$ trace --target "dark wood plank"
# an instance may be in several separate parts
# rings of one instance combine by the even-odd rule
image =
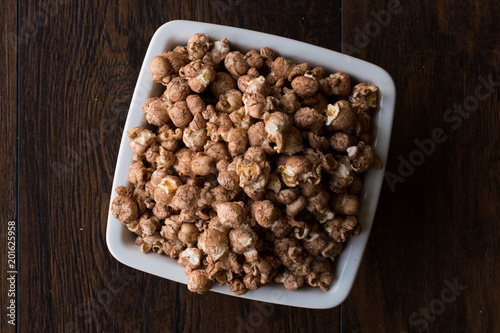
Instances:
[[[377,18],[373,15],[387,9],[395,1],[354,1],[344,2],[343,35],[344,51],[377,64],[386,69],[394,78],[398,94],[391,147],[387,170],[405,179],[403,183],[392,180],[393,188],[386,182],[383,189],[373,231],[359,275],[350,297],[342,306],[342,331],[351,332],[421,332],[426,329],[431,332],[499,332],[500,326],[497,316],[500,311],[500,267],[498,263],[500,227],[498,223],[500,195],[499,183],[500,159],[499,87],[485,89],[482,81],[490,76],[500,82],[500,58],[498,22],[500,9],[498,2],[469,0],[458,3],[453,1],[407,2],[389,16]],[[421,154],[415,140],[428,142],[435,128],[442,129],[447,137],[427,155]],[[400,172],[401,158],[422,165]],[[450,290],[449,282],[467,286],[466,290]],[[446,111],[463,105],[464,116]],[[477,85],[483,85],[478,95]],[[420,163],[417,155],[424,156]]]
[[[130,1],[109,2],[104,7],[95,1],[80,3],[58,2],[41,15],[39,9],[52,2],[42,1],[36,6],[30,6],[26,0],[21,2],[22,32],[26,37],[21,46],[21,200],[23,228],[21,238],[23,251],[21,283],[22,292],[21,317],[24,331],[65,331],[82,332],[203,331],[214,332],[235,331],[283,331],[292,332],[338,330],[339,309],[316,311],[277,306],[269,307],[255,302],[209,293],[203,296],[191,295],[184,286],[127,268],[110,256],[105,241],[105,228],[115,162],[128,105],[149,40],[159,25],[174,19],[186,19],[224,24],[278,34],[338,50],[340,46],[340,1],[310,1],[306,2],[258,1],[251,3],[239,0],[144,2]]]
[[[16,278],[15,274],[6,273],[17,269],[9,266],[12,262],[8,261],[9,249],[12,250],[12,243],[15,239],[10,221],[17,221],[16,204],[16,197],[17,193],[16,184],[17,175],[16,162],[17,90],[17,44],[16,40],[17,34],[17,10],[15,2],[0,3],[0,22],[2,22],[2,31],[0,35],[0,76],[2,80],[0,87],[0,181],[2,185],[2,199],[0,203],[0,237],[1,275],[0,288],[2,292],[0,315],[0,331],[5,332],[14,332],[16,327],[8,322],[12,319],[18,319],[13,317],[8,317],[11,313],[11,300],[16,301],[16,307],[19,301],[15,296],[17,283],[11,284],[9,279]],[[13,315],[17,315],[15,308]]]

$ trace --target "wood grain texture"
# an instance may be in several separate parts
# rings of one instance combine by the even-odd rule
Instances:
[[[152,1],[147,3],[129,0],[108,2],[105,6],[96,1],[74,2],[46,0],[35,3],[21,0],[21,103],[20,107],[21,195],[20,199],[22,228],[21,235],[21,331],[94,332],[229,332],[283,331],[290,332],[317,331],[339,331],[339,309],[319,311],[267,305],[212,293],[201,296],[190,294],[185,286],[127,268],[111,257],[105,242],[106,219],[116,158],[128,106],[149,40],[158,27],[169,20],[184,19],[218,23],[273,33],[334,49],[340,50],[340,1],[310,1],[306,2],[280,1]]]
[[[16,327],[9,324],[7,314],[11,312],[7,308],[10,304],[11,297],[9,296],[10,284],[6,279],[12,275],[6,272],[16,270],[8,267],[8,242],[12,240],[12,236],[8,232],[8,222],[17,220],[16,207],[16,197],[17,193],[16,184],[17,180],[16,157],[17,95],[17,52],[16,35],[17,23],[16,19],[17,11],[16,2],[0,3],[0,21],[2,25],[0,35],[0,76],[2,80],[0,87],[0,182],[2,185],[0,207],[0,264],[1,276],[0,287],[2,298],[0,302],[0,327],[2,332],[14,332]]]
[[[397,101],[389,160],[387,170],[403,177],[405,182],[396,182],[393,192],[387,181],[384,185],[370,241],[355,285],[349,298],[342,306],[342,329],[347,332],[500,332],[500,283],[499,247],[500,228],[498,221],[500,210],[500,154],[499,87],[477,89],[490,74],[495,81],[500,81],[500,34],[498,27],[500,8],[498,2],[469,0],[458,3],[451,1],[406,2],[385,21],[375,16],[395,1],[377,1],[368,3],[361,1],[343,2],[343,50],[383,67],[393,76],[397,89]],[[435,145],[434,152],[427,155],[419,163],[416,140],[425,141],[436,128],[443,130],[448,139]],[[402,159],[417,161],[414,170],[398,172]],[[468,287],[453,295],[447,281]],[[449,110],[462,106],[462,115]]]

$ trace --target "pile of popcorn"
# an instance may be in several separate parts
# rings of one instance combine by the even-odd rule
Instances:
[[[186,46],[179,46],[152,59],[149,65],[153,82],[166,86],[162,95],[148,99],[141,107],[149,126],[132,128],[127,132],[134,155],[128,178],[134,188],[119,186],[111,208],[113,215],[137,236],[136,243],[143,252],[165,253],[185,267],[190,292],[205,293],[216,283],[228,286],[233,293],[240,295],[274,281],[292,291],[306,284],[326,291],[333,282],[332,263],[349,237],[360,234],[360,227],[357,218],[362,181],[359,175],[370,168],[380,169],[383,165],[371,147],[370,113],[377,105],[377,87],[363,82],[352,87],[350,75],[340,72],[327,75],[322,67],[311,68],[308,63],[298,63],[280,56],[268,47],[243,53],[231,50],[227,37],[211,43],[208,34],[198,33],[190,38]]]

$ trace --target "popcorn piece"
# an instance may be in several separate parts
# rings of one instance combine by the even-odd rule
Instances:
[[[177,259],[181,252],[183,251],[184,247],[182,243],[178,240],[174,241],[163,241],[163,243],[159,242],[157,246],[158,248],[158,253],[162,252],[169,256],[173,259]],[[155,244],[154,246],[153,244],[153,250],[154,248]],[[161,244],[163,246],[160,248]]]
[[[340,96],[344,97],[349,95],[351,90],[351,79],[349,75],[341,72],[336,73],[332,74],[325,80],[325,87],[324,92],[328,95],[332,94],[336,96]]]
[[[263,76],[259,76],[253,77],[249,75],[250,78],[251,79],[244,83],[245,90],[244,88],[244,93],[247,94],[260,94],[264,96],[268,96],[270,92],[270,88],[265,81],[265,79]]]
[[[176,102],[168,111],[169,116],[175,126],[179,127],[183,127],[189,124],[193,118],[191,112],[190,112],[186,102],[184,101],[179,101],[181,102]]]
[[[197,33],[190,37],[187,44],[187,48],[189,60],[193,61],[194,60],[202,59],[207,52],[210,46],[209,35],[201,33]]]
[[[303,63],[296,65],[291,71],[288,76],[288,81],[293,82],[293,81],[296,77],[303,76],[310,70],[310,65],[307,63]]]
[[[293,218],[308,206],[308,202],[307,198],[302,195],[298,197],[286,207],[286,215],[291,218]]]
[[[302,287],[304,283],[304,278],[301,276],[297,276],[299,275],[291,273],[289,274],[288,274],[283,283],[285,288],[289,290],[296,290],[301,287]]]
[[[227,190],[230,191],[235,191],[240,188],[239,187],[239,175],[234,171],[223,171],[219,172],[217,180],[219,184]]]
[[[167,175],[161,181],[154,190],[154,200],[158,203],[165,205],[169,205],[172,201],[178,189],[182,184],[181,180],[177,176]]]
[[[281,237],[282,238],[277,238],[274,242],[274,246],[273,251],[275,255],[279,258],[283,265],[289,269],[294,270],[298,265],[302,264],[306,261],[307,255],[297,239]]]
[[[198,248],[188,247],[184,251],[183,250],[179,256],[178,263],[189,268],[190,271],[200,267],[202,263],[202,254],[200,250]],[[185,224],[188,225],[192,225],[190,224]]]
[[[348,216],[344,217],[336,216],[335,218],[325,223],[324,229],[328,236],[337,242],[345,242],[350,237],[354,235],[358,235],[361,230],[361,226],[358,222],[356,216]]]
[[[156,158],[157,158],[159,154],[159,150],[161,146],[157,145],[157,139],[152,145],[147,148],[145,153],[144,156],[147,162],[153,165],[153,167],[156,162]]]
[[[300,130],[293,126],[291,126],[291,127],[285,134],[285,140],[284,145],[280,152],[286,155],[290,156],[295,155],[303,151],[304,148],[302,140],[302,135],[300,131]]]
[[[311,265],[311,271],[307,277],[307,282],[310,286],[315,287],[319,286],[323,291],[328,291],[330,286],[333,282],[334,277],[331,271],[331,265],[329,261],[324,258],[318,257],[314,259]]]
[[[143,236],[153,235],[160,230],[160,223],[159,219],[155,216],[149,216],[149,214],[142,215],[139,221],[139,225],[142,232]]]
[[[219,142],[209,141],[205,144],[204,149],[204,153],[207,155],[214,157],[215,161],[218,162],[222,160],[227,161],[230,159],[230,155],[226,144],[222,142]]]
[[[254,118],[258,119],[262,119],[264,114],[271,111],[275,109],[272,97],[264,97],[264,95],[260,93],[250,94],[246,92],[243,96],[243,101],[245,110],[247,114]]]
[[[292,232],[293,228],[288,222],[285,218],[280,218],[272,225],[271,230],[273,234],[276,238],[281,238],[286,237]]]
[[[191,271],[188,275],[188,291],[195,292],[199,294],[203,294],[207,292],[213,285],[213,281],[209,279],[208,275],[205,270],[198,269]]]
[[[262,66],[264,62],[264,60],[262,56],[258,51],[254,50],[251,50],[245,54],[244,59],[246,63],[247,63],[249,67],[254,67],[259,70]]]
[[[262,147],[266,153],[266,154],[271,155],[277,152],[271,147],[270,142],[271,142],[268,138],[267,132],[266,131],[264,122],[260,121],[251,126],[248,130],[248,141],[250,146],[255,146]]]
[[[197,93],[200,93],[204,91],[208,88],[210,84],[215,78],[216,73],[213,67],[209,65],[205,64],[200,60],[195,60],[183,67],[179,72],[180,76],[188,78],[188,84],[191,90]]]
[[[301,240],[306,238],[309,234],[311,230],[311,226],[308,224],[302,221],[297,221],[292,218],[292,219],[289,220],[289,224],[293,226],[294,227],[293,232],[294,237],[297,239]]]
[[[252,119],[244,107],[240,107],[239,109],[232,112],[229,116],[231,120],[235,127],[240,127],[246,130],[249,128],[252,123]]]
[[[229,43],[227,38],[224,38],[220,40],[215,42],[213,47],[210,53],[212,59],[215,64],[218,64],[225,59],[225,58],[230,51],[230,48]]]
[[[205,102],[202,100],[200,96],[195,94],[191,94],[186,97],[186,103],[190,112],[194,115],[198,114],[203,112],[206,108]]]
[[[334,241],[330,241],[324,249],[322,250],[321,254],[323,257],[331,259],[333,261],[335,258],[337,256],[342,252],[343,248],[343,243],[336,242]]]
[[[222,226],[232,228],[236,228],[244,224],[246,219],[246,215],[243,202],[224,202],[217,205],[216,209],[217,211],[217,215]]]
[[[156,234],[143,236],[143,239],[144,243],[148,244],[146,252],[150,250],[151,250],[160,254],[163,253],[163,244],[166,240],[158,233],[154,233]]]
[[[332,105],[330,103],[327,107],[326,115],[327,117],[326,125],[329,126],[334,130],[351,130],[355,126],[357,121],[357,117],[349,102],[341,100]]]
[[[153,208],[152,211],[153,215],[154,215],[160,219],[165,219],[172,215],[173,211],[174,210],[170,207],[166,205],[160,203],[156,203]]]
[[[245,129],[241,127],[237,127],[237,128],[230,130],[227,140],[228,146],[228,150],[231,156],[236,156],[242,154],[246,150],[248,143],[248,138]]]
[[[198,238],[198,247],[206,254],[210,256],[213,260],[217,260],[227,253],[229,249],[228,246],[228,238],[226,233],[218,230],[214,228],[209,228],[204,231]]]
[[[199,151],[203,149],[208,140],[206,125],[206,121],[203,118],[202,113],[197,113],[189,124],[189,126],[184,130],[183,135],[183,141],[186,146],[193,151]]]
[[[195,152],[194,152],[190,149],[186,148],[182,148],[175,153],[176,159],[173,166],[172,166],[177,173],[181,176],[194,176],[194,173],[192,169],[192,161],[195,156]]]
[[[260,200],[265,194],[270,171],[270,166],[268,162],[263,165],[255,162],[256,161],[245,159],[237,165],[236,171],[240,178],[240,187],[242,188],[246,195],[255,200]]]
[[[298,99],[298,98],[293,89],[290,89],[285,87],[284,89],[283,87],[283,93],[280,97],[279,101],[279,105],[282,109],[284,111],[287,113],[293,113],[299,109],[300,109],[301,105],[301,104]]]
[[[215,173],[215,159],[211,156],[201,156],[194,158],[192,161],[192,169],[195,175],[204,176],[206,176],[212,173]]]
[[[165,125],[158,129],[158,134],[157,138],[160,142],[162,147],[167,150],[171,152],[175,152],[178,146],[178,141],[182,140],[183,134],[183,130],[180,128],[172,129],[169,125]]]
[[[302,108],[297,111],[294,116],[294,124],[300,129],[305,129],[309,130],[313,132],[318,132],[322,128],[326,121],[325,117],[320,114],[315,110],[311,108],[307,107],[306,108]]]
[[[299,185],[299,182],[303,182],[310,178],[313,184],[318,184],[321,180],[321,166],[314,168],[307,158],[302,156],[292,156],[287,159],[285,166],[278,167],[278,170],[281,174],[282,179],[285,184],[290,187],[295,187]]]
[[[303,98],[307,98],[311,97],[316,94],[319,88],[318,81],[310,75],[306,74],[303,76],[296,76],[291,83],[293,89],[295,93],[299,96]]]
[[[179,221],[179,217],[178,215],[174,215],[169,218],[165,219],[164,224],[161,228],[160,235],[166,239],[169,240],[174,241],[178,240],[178,234],[182,223]]]
[[[174,210],[178,210],[187,211],[195,207],[199,196],[199,189],[195,186],[186,184],[178,187],[172,200],[171,205]]]
[[[243,280],[244,283],[246,287],[247,288],[251,290],[257,290],[260,286],[261,285],[260,282],[257,277],[252,274],[246,274]]]
[[[330,195],[322,186],[321,189],[317,194],[307,197],[308,201],[307,209],[311,212],[325,212],[326,209],[328,209],[328,201],[330,197]]]
[[[214,79],[210,85],[210,89],[215,98],[219,99],[219,96],[225,93],[229,90],[238,88],[237,87],[236,81],[230,74],[223,72],[217,72]]]
[[[241,280],[242,279],[235,278],[230,284],[230,291],[234,293],[236,295],[242,295],[248,292],[248,290],[246,286]]]
[[[238,78],[237,82],[237,86],[239,90],[243,93],[246,93],[247,88],[250,83],[254,78],[258,77],[258,74],[256,73],[252,73],[248,74],[242,75]],[[255,74],[257,75],[252,75]]]
[[[303,240],[302,244],[304,248],[307,251],[313,256],[317,256],[321,254],[322,250],[327,246],[328,240],[326,234],[323,232],[310,232],[308,236]]]
[[[184,52],[179,52],[179,50],[177,51],[168,51],[163,53],[162,56],[168,60],[172,68],[172,72],[175,74],[178,74],[180,69],[186,65],[189,61],[187,54],[182,53]]]
[[[231,250],[232,251],[237,254],[246,254],[252,251],[255,251],[256,244],[258,237],[256,233],[247,225],[243,225],[236,228],[231,229],[229,233],[229,242]]]
[[[331,262],[340,254],[348,238],[359,234],[361,228],[356,217],[359,210],[359,193],[362,187],[361,173],[372,167],[382,168],[381,162],[370,145],[374,141],[370,131],[371,116],[366,112],[377,106],[377,86],[360,83],[351,90],[351,77],[341,71],[327,76],[322,66],[311,69],[308,63],[297,64],[266,47],[243,54],[230,48],[227,37],[212,43],[207,34],[199,33],[191,37],[186,46],[178,46],[151,61],[150,66],[153,81],[167,86],[162,95],[145,100],[142,110],[150,128],[136,127],[128,131],[134,162],[129,169],[129,181],[135,188],[117,187],[118,197],[111,203],[111,212],[136,236],[136,243],[143,252],[164,253],[185,266],[189,290],[203,294],[216,282],[220,285],[228,285],[234,294],[242,294],[260,287],[274,280],[292,291],[306,284],[327,291],[333,281]]]
[[[328,140],[326,137],[315,134],[317,133],[311,132],[305,132],[304,134],[303,132],[303,136],[307,141],[307,142],[312,149],[317,150],[323,153],[326,153],[330,145]]]
[[[271,114],[267,113],[264,116],[265,131],[266,131],[269,141],[270,141],[276,144],[275,150],[280,154],[284,148],[285,142],[284,136],[291,127],[292,123],[291,119],[285,113],[281,112],[275,112]]]
[[[349,134],[342,132],[337,132],[330,138],[329,142],[334,151],[338,153],[345,153],[349,147],[356,146],[358,142],[358,141],[355,135]]]
[[[171,77],[169,75],[172,69],[169,60],[161,56],[156,56],[149,62],[149,68],[151,72],[152,77],[152,81],[156,83],[161,83],[166,85],[170,81]]]
[[[267,229],[271,228],[278,220],[280,217],[280,211],[271,201],[267,200],[261,201],[256,201],[252,204],[251,209],[252,216],[256,221],[259,225]]]
[[[242,93],[235,89],[231,89],[220,95],[218,103],[216,105],[216,111],[230,113],[234,111],[239,109],[243,105],[242,98]]]
[[[360,83],[354,87],[349,97],[349,101],[351,102],[353,106],[359,106],[361,111],[367,111],[377,106],[377,99],[378,87],[372,84],[368,85],[364,83]]]
[[[278,56],[278,55],[275,51],[268,47],[263,47],[260,49],[260,53],[264,59],[268,59],[274,61]]]
[[[272,69],[272,73],[278,80],[284,78],[282,79],[287,79],[289,74],[295,66],[296,64],[292,60],[286,59],[283,57],[277,57],[273,62]]]
[[[184,243],[182,244],[189,245],[193,246],[192,245],[196,244],[199,234],[198,228],[193,224],[191,223],[182,223],[181,227],[178,233],[178,239]]]
[[[151,172],[145,167],[143,162],[139,161],[136,162],[130,166],[129,171],[128,181],[135,185],[145,185],[149,178],[150,178]]]
[[[170,151],[161,146],[159,150],[159,154],[157,156],[155,160],[157,165],[157,170],[164,171],[166,171],[174,164],[175,160],[175,155]]]
[[[151,186],[152,184],[153,189],[155,188],[161,183],[162,179],[168,175],[165,171],[166,170],[156,170],[151,174],[150,181]]]
[[[160,127],[167,123],[170,119],[167,110],[170,105],[164,99],[154,97],[147,100],[142,106],[142,110],[145,115],[147,121],[151,124]]]
[[[379,157],[375,153],[371,146],[367,145],[363,142],[359,142],[358,145],[348,148],[347,151],[349,159],[351,162],[352,168],[355,172],[360,173],[365,171],[372,167],[376,169],[382,169],[382,163]]]
[[[165,99],[174,103],[180,101],[184,101],[191,92],[187,79],[180,77],[176,77],[171,80],[167,85],[166,89],[162,96]]]
[[[352,183],[354,178],[354,173],[352,167],[348,158],[344,156],[337,165],[336,171],[335,169],[333,173],[332,172],[329,176],[328,182],[328,186],[331,191],[335,193],[345,193]]]
[[[132,222],[137,218],[138,210],[137,204],[130,198],[120,195],[113,200],[112,204],[111,211],[114,217],[124,224],[128,224]]]
[[[156,135],[149,130],[142,127],[135,127],[127,131],[127,135],[128,135],[130,139],[129,144],[131,148],[134,153],[139,155],[143,155],[149,146],[154,143]]]
[[[357,196],[349,194],[339,194],[333,195],[330,199],[329,206],[332,207],[335,212],[344,215],[357,215],[359,210],[359,199]]]
[[[244,57],[242,53],[238,51],[234,51],[227,54],[224,61],[224,64],[229,73],[233,75],[233,77],[237,78],[242,75],[246,73],[249,68],[249,66],[246,62]]]
[[[280,191],[276,200],[280,203],[284,205],[289,205],[293,203],[298,197],[300,193],[299,189],[293,188],[288,188]]]

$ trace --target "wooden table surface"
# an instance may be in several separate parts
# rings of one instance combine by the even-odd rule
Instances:
[[[36,1],[1,1],[0,100],[0,182],[3,186],[0,204],[1,228],[1,332],[14,332],[9,316],[8,220],[17,221],[17,320],[19,332],[430,332],[500,332],[500,109],[500,3],[494,0],[440,1],[318,1],[209,0],[195,1]],[[351,294],[341,306],[326,310],[313,310],[266,304],[213,293],[200,296],[188,292],[186,286],[131,269],[117,262],[108,251],[105,239],[106,222],[117,153],[130,100],[150,37],[165,22],[177,19],[210,22],[272,33],[343,52],[377,64],[391,73],[397,88],[397,102],[387,171],[369,243]]]

